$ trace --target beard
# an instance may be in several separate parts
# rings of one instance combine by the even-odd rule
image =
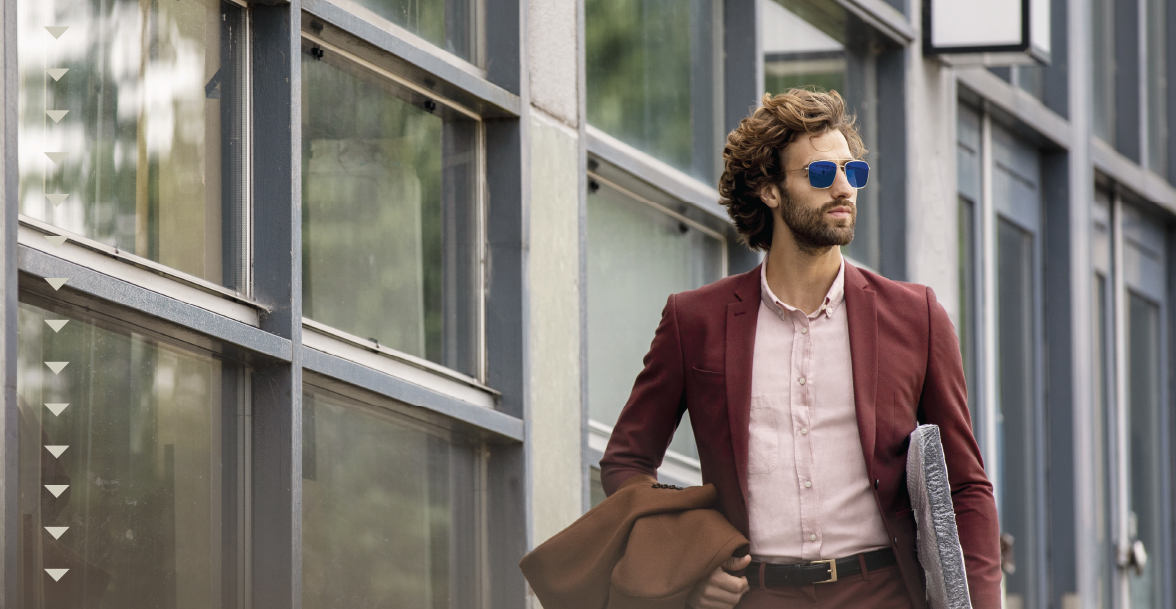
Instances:
[[[817,254],[833,246],[846,246],[853,240],[856,220],[856,204],[848,199],[838,199],[825,204],[818,208],[804,208],[793,202],[785,187],[781,184],[781,198],[780,213],[783,221],[790,230],[799,249],[808,254]],[[828,216],[829,211],[842,205],[851,211],[848,219],[835,219]]]

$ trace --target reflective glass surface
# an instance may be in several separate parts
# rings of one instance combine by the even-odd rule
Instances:
[[[214,0],[48,0],[19,0],[16,15],[20,63],[19,83],[20,213],[62,229],[234,289],[246,290],[246,149],[244,120],[246,105],[245,10],[235,4]]]
[[[483,545],[479,540],[478,515],[482,483],[478,446],[455,433],[379,408],[369,407],[333,393],[311,389],[303,395],[303,443],[302,564],[303,606],[309,609],[345,607],[396,607],[464,609],[478,606],[478,564]]]
[[[482,65],[481,34],[481,0],[343,0],[342,4],[354,2],[431,43],[477,65]]]
[[[614,424],[629,396],[670,294],[697,288],[724,277],[723,241],[604,184],[598,183],[598,189],[588,196],[588,271],[588,356],[589,412],[593,419],[607,425]],[[688,416],[684,415],[669,449],[694,458],[698,456]]]
[[[589,123],[624,142],[706,182],[717,180],[722,145],[721,110],[722,89],[718,79],[720,6],[713,0],[585,0],[587,114]]]
[[[1036,513],[1038,486],[1035,464],[1040,462],[1036,451],[1038,391],[1036,377],[1033,262],[1036,258],[1032,235],[1004,219],[998,221],[997,249],[998,433],[1000,468],[999,514],[1002,533],[1013,537],[1012,561],[1005,563],[1006,594],[1015,607],[1033,607],[1039,594],[1036,583],[1039,566],[1037,540],[1040,531]]]
[[[1165,419],[1161,415],[1161,397],[1163,377],[1159,364],[1163,361],[1159,305],[1135,293],[1128,294],[1127,352],[1128,415],[1129,493],[1128,534],[1131,539],[1142,541],[1147,553],[1147,562],[1142,574],[1128,576],[1132,609],[1149,609],[1163,607],[1163,578],[1167,571],[1164,558],[1164,532],[1165,508],[1172,504],[1165,497],[1161,463],[1163,453],[1162,436]]]
[[[243,540],[239,533],[241,446],[236,423],[244,414],[247,381],[243,370],[212,358],[166,344],[105,320],[91,319],[30,296],[20,304],[17,376],[20,457],[19,548],[21,607],[56,607],[199,608],[240,606]],[[56,331],[50,323],[67,322]]]
[[[849,111],[855,114],[860,135],[868,151],[874,148],[877,130],[877,47],[872,30],[849,15],[836,3],[805,0],[758,0],[760,31],[763,48],[765,91],[776,95],[796,86],[838,91],[845,100]],[[857,193],[858,212],[854,239],[842,252],[858,263],[878,270],[881,263],[878,198],[879,175],[874,173],[869,184]],[[874,156],[868,152],[863,160],[871,162]]]
[[[1115,143],[1115,9],[1115,0],[1091,0],[1092,50],[1092,130],[1095,136],[1112,145]]]
[[[1145,81],[1147,104],[1147,132],[1148,168],[1162,176],[1168,176],[1168,146],[1170,125],[1168,120],[1169,106],[1169,87],[1168,68],[1170,60],[1168,48],[1168,26],[1167,13],[1173,8],[1164,0],[1146,0],[1146,49]]]
[[[305,47],[303,56],[302,169],[303,316],[405,353],[423,358],[477,377],[480,268],[476,186],[478,171],[478,124],[432,100],[427,99],[329,52],[317,59]]]

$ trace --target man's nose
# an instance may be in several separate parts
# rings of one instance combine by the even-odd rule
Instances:
[[[830,188],[830,194],[833,199],[850,199],[856,194],[856,190],[850,185],[844,168],[839,168],[834,181]]]

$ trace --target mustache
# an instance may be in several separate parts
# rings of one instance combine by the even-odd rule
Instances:
[[[851,199],[838,199],[825,204],[824,204],[820,210],[821,215],[822,214],[826,213],[838,207],[848,207],[851,211],[851,212],[856,214],[856,205]]]

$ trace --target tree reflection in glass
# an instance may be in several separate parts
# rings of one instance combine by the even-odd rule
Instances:
[[[331,52],[312,54],[309,43],[303,56],[303,191],[302,202],[303,256],[303,316],[351,334],[477,377],[479,251],[476,196],[478,123]]]
[[[220,0],[19,0],[17,13],[19,56],[20,214],[231,288],[246,290],[245,153],[244,126],[247,87],[244,52],[245,11],[238,5]],[[57,38],[45,26],[67,28]],[[51,160],[46,152],[64,152],[64,159]]]
[[[243,413],[244,371],[225,362],[172,346],[98,319],[92,319],[24,294],[18,312],[19,333],[17,383],[20,429],[20,606],[38,608],[71,607],[183,608],[236,607],[241,539],[237,536],[239,447],[235,422]],[[44,361],[69,361],[59,374],[51,371]],[[45,320],[69,320],[56,333]],[[45,485],[69,485],[57,496]],[[56,580],[45,569],[69,569]],[[45,446],[67,447],[57,456]]]

